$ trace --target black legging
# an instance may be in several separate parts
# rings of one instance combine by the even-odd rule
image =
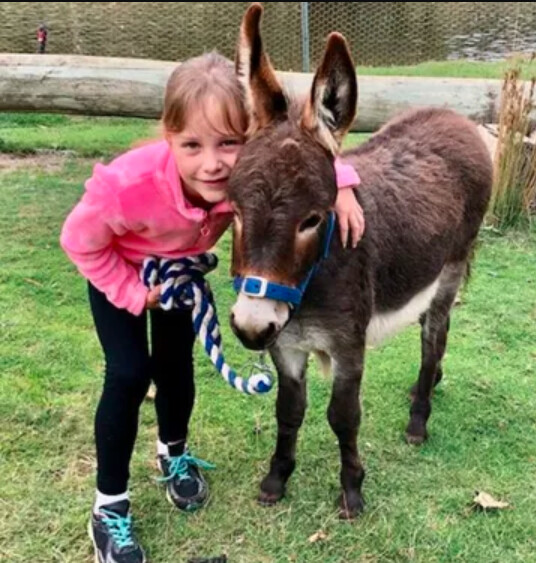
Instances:
[[[97,454],[97,487],[102,494],[115,495],[127,491],[130,461],[137,434],[139,409],[152,378],[157,388],[155,400],[160,440],[165,443],[186,439],[189,419],[193,408],[195,390],[194,386],[192,352],[195,336],[193,329],[190,311],[173,311],[151,310],[151,354],[148,345],[146,312],[138,317],[123,309],[119,309],[112,305],[102,293],[89,284],[89,299],[98,336],[104,352],[105,362],[105,377],[102,395],[96,412],[95,431]]]

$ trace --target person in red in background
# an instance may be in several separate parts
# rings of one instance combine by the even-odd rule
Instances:
[[[38,29],[37,32],[37,41],[38,45],[37,48],[37,52],[40,54],[44,54],[46,49],[47,35],[48,35],[46,26],[43,24],[41,24]]]

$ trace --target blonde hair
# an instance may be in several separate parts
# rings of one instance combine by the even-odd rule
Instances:
[[[168,80],[164,97],[164,104],[161,122],[163,129],[172,132],[179,132],[184,129],[188,116],[197,110],[203,111],[206,118],[214,113],[206,111],[217,105],[226,131],[232,132],[243,137],[247,129],[247,113],[244,106],[244,98],[242,88],[234,70],[233,62],[214,51],[190,59],[181,64],[173,71]]]

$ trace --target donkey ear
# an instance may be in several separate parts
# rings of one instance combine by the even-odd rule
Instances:
[[[358,92],[355,69],[346,41],[341,34],[334,32],[329,35],[326,47],[322,61],[314,77],[309,99],[305,106],[302,118],[301,125],[314,132],[319,141],[330,151],[334,154],[338,152],[343,138],[350,127],[355,117]]]
[[[240,30],[239,42],[235,60],[236,71],[245,92],[247,109],[250,115],[250,128],[254,130],[264,127],[277,118],[285,117],[287,113],[287,102],[282,89],[267,55],[264,51],[260,31],[260,22],[263,11],[262,6],[258,3],[253,3],[244,15]]]

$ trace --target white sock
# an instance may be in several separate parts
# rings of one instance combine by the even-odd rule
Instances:
[[[125,500],[129,500],[129,495],[128,491],[124,493],[117,495],[106,495],[102,493],[97,490],[96,493],[96,497],[94,507],[93,509],[94,513],[98,513],[100,507],[118,502]]]
[[[168,446],[162,442],[158,439],[157,442],[157,455],[169,456]]]

